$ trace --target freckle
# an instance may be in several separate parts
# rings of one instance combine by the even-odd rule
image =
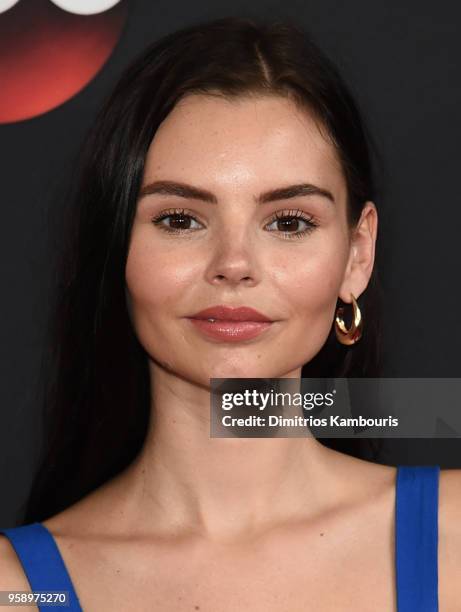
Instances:
[[[320,536],[323,536],[324,534],[325,533],[320,533]]]
[[[200,608],[198,605],[195,605],[194,609],[197,610],[201,609]]]

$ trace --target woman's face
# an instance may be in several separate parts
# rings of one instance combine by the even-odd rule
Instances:
[[[298,377],[302,366],[317,354],[325,342],[332,326],[338,295],[349,303],[351,290],[356,297],[364,290],[372,267],[372,239],[360,242],[369,251],[366,271],[367,253],[361,252],[362,265],[352,263],[358,252],[350,241],[346,217],[346,184],[332,145],[322,135],[313,119],[287,99],[276,97],[231,100],[201,95],[188,95],[178,103],[159,128],[148,150],[142,187],[132,232],[126,270],[127,299],[136,334],[154,363],[189,380],[209,386],[209,378]],[[190,320],[195,313],[215,305],[248,306],[267,316],[273,322],[257,337],[233,342],[208,336]],[[158,180],[208,192],[207,198],[159,185]],[[262,194],[300,185],[312,185],[303,188],[262,198]]]

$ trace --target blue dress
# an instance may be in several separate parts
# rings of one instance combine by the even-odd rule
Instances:
[[[397,607],[398,612],[438,612],[438,561],[437,557],[438,537],[438,502],[439,466],[398,466],[396,478],[395,514],[395,544]],[[32,591],[68,591],[70,604],[66,609],[70,612],[82,612],[77,595],[59,550],[51,533],[39,522],[23,526],[0,530],[0,532],[8,537],[16,552],[27,576]],[[50,606],[38,604],[40,612],[48,610]]]

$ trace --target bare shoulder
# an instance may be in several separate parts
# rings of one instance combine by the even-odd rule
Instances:
[[[461,583],[459,579],[461,572],[461,469],[444,469],[440,471],[439,494],[439,515],[438,519],[439,541],[439,597],[441,609],[451,612],[459,609],[459,602],[461,598]]]
[[[461,500],[461,469],[440,469],[439,497],[440,496],[439,502],[446,512],[450,513],[455,510],[457,511],[458,520],[459,522],[459,511]]]
[[[0,591],[31,590],[30,585],[28,581],[18,557],[14,549],[9,540],[5,535],[1,534],[0,537]],[[21,609],[30,610],[37,610],[37,606],[21,606]]]
[[[23,571],[22,566],[14,549],[8,538],[4,535],[0,535],[0,590],[26,590],[30,588],[28,581]]]
[[[82,540],[90,539],[96,533],[100,534],[105,532],[104,519],[109,514],[110,504],[112,498],[105,493],[106,488],[102,486],[65,509],[42,521],[41,522],[58,542],[64,546],[67,540]]]
[[[458,545],[461,543],[461,469],[443,469],[440,471],[439,494],[439,537],[443,537],[447,539],[452,546],[456,541]],[[461,550],[458,550],[459,557],[461,560]]]

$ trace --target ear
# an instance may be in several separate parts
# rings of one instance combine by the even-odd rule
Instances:
[[[357,299],[367,286],[373,269],[375,257],[375,249],[378,225],[378,216],[376,207],[372,201],[366,201],[359,220],[355,228],[352,230],[348,261],[346,267],[343,280],[340,289],[339,296],[344,303],[351,303],[351,292]]]

